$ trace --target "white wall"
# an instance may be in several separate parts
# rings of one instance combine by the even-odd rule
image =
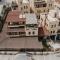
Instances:
[[[15,0],[2,0],[2,2],[12,3],[10,2],[15,1],[17,0]]]
[[[23,13],[26,12],[30,13],[30,4],[28,3],[23,3]],[[24,10],[24,6],[27,6],[29,8],[25,8]]]
[[[38,36],[38,28],[25,28],[26,36],[33,36]],[[33,34],[33,30],[35,33],[36,34]],[[31,32],[31,34],[29,35],[29,32]],[[34,29],[35,29],[35,30],[34,31]]]

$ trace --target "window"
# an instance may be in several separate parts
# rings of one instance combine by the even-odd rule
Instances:
[[[33,33],[34,34],[35,34],[34,30]]]
[[[9,32],[6,34],[11,35],[11,33]]]
[[[55,31],[51,31],[51,33],[55,33]]]
[[[29,36],[31,33],[32,32],[29,32]]]
[[[30,30],[28,28],[25,30]]]
[[[24,8],[25,10],[25,5]]]
[[[16,32],[9,32],[6,34],[11,35],[18,35],[18,33]]]
[[[53,26],[56,27],[56,24]]]
[[[53,6],[51,5],[53,4],[49,4],[49,7]]]
[[[25,32],[20,32],[20,34],[25,34]]]
[[[51,33],[52,35],[52,30]]]
[[[37,19],[40,19],[40,15],[39,16],[38,14]]]
[[[43,7],[46,7],[46,4],[43,4]]]
[[[25,26],[30,27],[34,27],[34,24],[28,24]]]
[[[43,21],[42,17],[41,20]]]
[[[35,9],[37,6],[38,5],[35,5]]]
[[[60,29],[56,32],[59,33],[60,33]]]
[[[28,7],[29,6],[26,6],[26,10]]]
[[[34,24],[34,27],[37,28],[39,26],[36,24]]]
[[[53,28],[53,25],[50,27]]]
[[[38,3],[37,8],[39,8],[39,4]]]
[[[11,22],[13,23],[9,22],[8,21],[8,25],[19,25],[19,22]]]
[[[8,25],[10,25],[10,22],[8,22]]]
[[[45,13],[45,10],[44,11]]]
[[[25,22],[22,23],[25,24]]]
[[[39,8],[40,6],[41,5],[37,4],[36,3],[35,8]]]
[[[52,4],[51,5],[52,7]]]
[[[41,11],[42,10],[37,10],[37,13],[40,13]]]
[[[22,2],[19,3],[22,4]]]
[[[23,12],[26,13],[28,13],[28,11]]]
[[[58,18],[59,19],[60,21],[60,18]]]
[[[29,6],[24,6],[24,9],[27,9],[28,7]]]
[[[12,25],[14,23],[8,22],[8,25]]]
[[[60,8],[59,9],[60,11]]]
[[[60,27],[60,23],[59,21],[59,25]]]
[[[57,15],[57,13],[55,13],[55,18]]]
[[[21,6],[21,11],[23,9]]]
[[[46,25],[47,26],[48,26],[47,22]]]
[[[24,28],[24,26],[19,26],[19,28]]]
[[[19,22],[13,22],[13,25],[19,25]]]
[[[49,13],[49,8],[48,11]]]
[[[55,31],[52,32],[55,33]]]

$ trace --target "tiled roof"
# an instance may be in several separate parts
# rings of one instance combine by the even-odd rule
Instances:
[[[12,10],[14,11],[10,11],[7,16],[6,21],[7,22],[14,22],[25,21],[25,18],[19,18],[20,12],[17,10]]]

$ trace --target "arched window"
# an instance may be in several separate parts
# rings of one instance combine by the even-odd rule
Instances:
[[[34,30],[33,33],[34,34],[35,34]]]

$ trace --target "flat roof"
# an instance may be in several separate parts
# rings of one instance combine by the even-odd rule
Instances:
[[[19,17],[20,15],[20,11],[16,10],[12,10],[14,11],[10,11],[7,16],[6,21],[7,22],[14,22],[25,21],[25,18],[21,18]]]
[[[33,13],[30,14],[30,13],[26,14],[25,13],[26,20],[26,24],[37,24],[37,19],[35,14]]]

